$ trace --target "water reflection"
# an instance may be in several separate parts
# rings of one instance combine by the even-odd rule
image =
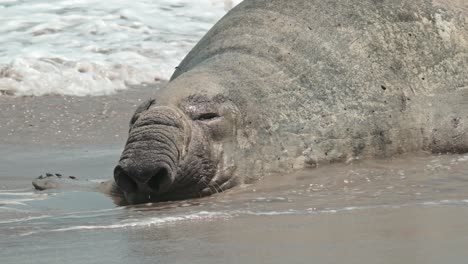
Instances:
[[[110,208],[104,202],[98,210],[65,209],[58,202],[53,208],[54,200],[80,199],[90,195],[86,193],[61,193],[35,202],[36,213],[29,218],[2,215],[0,245],[2,249],[0,256],[6,263],[21,262],[26,254],[45,263],[64,261],[68,263],[100,263],[98,259],[106,262],[171,263],[220,263],[258,262],[279,263],[308,263],[313,260],[319,263],[335,262],[358,263],[392,263],[396,260],[403,262],[438,263],[443,260],[460,263],[468,256],[464,247],[468,242],[468,229],[465,224],[468,214],[468,155],[450,155],[432,156],[424,154],[413,154],[389,160],[358,161],[351,164],[337,164],[291,174],[268,177],[252,185],[246,185],[207,198],[167,203]],[[21,208],[28,209],[29,202],[25,201]]]

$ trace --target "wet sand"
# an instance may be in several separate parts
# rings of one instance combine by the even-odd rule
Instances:
[[[468,245],[468,155],[429,155],[425,153],[415,153],[387,160],[356,161],[349,164],[336,164],[286,175],[277,175],[209,197],[184,201],[124,207],[116,207],[110,198],[100,193],[85,191],[52,190],[44,192],[33,191],[31,179],[47,172],[76,176],[94,183],[110,178],[126,139],[128,120],[139,103],[153,94],[157,86],[129,90],[105,97],[74,97],[54,96],[13,98],[0,97],[0,220],[0,258],[2,263],[199,263],[207,264],[230,263],[354,263],[364,264],[385,263],[464,263],[468,257],[466,249]]]
[[[153,205],[116,207],[103,195],[87,192],[51,192],[41,193],[28,191],[0,192],[0,198],[6,194],[22,194],[20,203],[0,206],[0,259],[5,263],[199,263],[207,264],[224,263],[347,263],[351,264],[398,263],[464,263],[468,257],[468,226],[466,222],[468,215],[468,155],[430,156],[422,154],[387,160],[358,162],[353,164],[338,164],[288,175],[280,175],[207,198]],[[93,161],[77,154],[75,159],[91,171]],[[69,150],[67,155],[77,150]],[[74,164],[70,159],[66,164]]]
[[[116,163],[127,138],[129,121],[137,106],[152,95],[164,82],[144,87],[134,87],[109,96],[101,96],[85,97],[52,95],[37,97],[22,97],[0,96],[0,158],[0,189],[6,189],[27,188],[31,187],[31,179],[47,172],[58,173],[89,179],[109,179],[112,175],[112,170]]]
[[[84,97],[72,96],[50,95],[38,97],[22,97],[0,96],[0,141],[0,145],[21,145],[31,147],[67,147],[85,145],[121,145],[125,142],[128,130],[128,123],[137,106],[152,95],[164,82],[156,84],[130,88],[108,96],[88,96]]]

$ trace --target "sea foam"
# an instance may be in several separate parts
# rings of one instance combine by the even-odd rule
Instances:
[[[149,83],[169,78],[174,69],[185,55],[219,18],[241,0],[202,0],[198,1],[182,0],[142,1],[118,0],[109,2],[93,0],[74,1],[70,0],[40,0],[30,1],[0,0],[0,88],[0,95],[32,95],[37,96],[49,94],[72,95],[107,95],[134,85]]]

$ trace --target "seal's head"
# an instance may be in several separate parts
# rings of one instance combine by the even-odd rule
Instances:
[[[139,106],[131,120],[128,140],[119,162],[114,171],[115,182],[124,194],[126,201],[130,204],[134,204],[191,198],[204,196],[221,191],[235,184],[236,180],[232,175],[235,170],[234,159],[230,151],[226,151],[234,145],[236,129],[239,122],[239,116],[237,107],[216,89],[212,87],[208,89],[199,87],[194,83],[190,83],[191,89],[186,88],[188,84],[184,82],[178,84],[171,84],[158,94],[159,99],[148,101]]]

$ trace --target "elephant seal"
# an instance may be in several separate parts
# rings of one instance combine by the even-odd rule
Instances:
[[[212,28],[190,52],[176,69],[167,86],[157,92],[154,98],[141,105],[132,117],[127,144],[114,171],[114,193],[121,193],[125,201],[132,204],[206,196],[273,173],[287,173],[291,170],[366,157],[383,158],[414,151],[448,152],[461,153],[468,152],[468,13],[464,4],[455,0],[352,0],[344,1],[326,0],[246,0],[233,9]]]

